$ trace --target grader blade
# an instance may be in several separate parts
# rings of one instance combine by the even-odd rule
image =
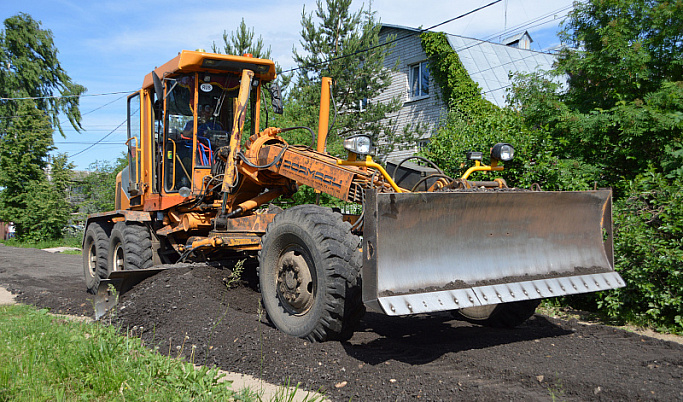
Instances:
[[[400,315],[440,311],[605,290],[625,286],[623,279],[613,270],[611,192],[607,190],[579,192],[512,191],[407,193],[386,193],[366,192],[363,250],[363,300],[369,309],[391,315]]]

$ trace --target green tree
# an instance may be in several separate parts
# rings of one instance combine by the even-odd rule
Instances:
[[[614,207],[615,229],[615,265],[626,282],[627,287],[595,295],[599,306],[610,316],[683,334],[683,194],[680,190],[683,182],[680,178],[668,180],[661,174],[650,170],[627,183],[627,196],[616,202]]]
[[[621,178],[631,179],[647,170],[651,163],[663,168],[669,174],[675,174],[682,158],[681,135],[683,128],[683,17],[683,1],[664,2],[652,0],[595,0],[577,4],[567,20],[561,37],[567,46],[560,54],[557,67],[551,74],[569,77],[566,93],[558,95],[548,85],[546,76],[517,83],[514,96],[517,107],[531,126],[547,126],[552,136],[562,148],[560,152],[601,168],[601,185],[617,186],[618,194],[622,194]]]
[[[4,31],[0,32],[0,95],[4,98],[30,98],[26,99],[7,99],[0,102],[0,186],[0,219],[15,222],[18,238],[32,241],[59,237],[69,217],[70,207],[66,200],[66,188],[72,168],[65,155],[58,155],[48,164],[48,153],[54,149],[52,136],[55,126],[63,134],[57,116],[60,112],[66,115],[75,129],[80,130],[79,95],[86,89],[72,82],[59,63],[51,32],[41,28],[39,23],[26,14],[20,14],[4,20]]]
[[[409,133],[395,133],[386,119],[387,115],[400,109],[402,103],[396,98],[387,103],[364,102],[381,94],[390,84],[390,71],[384,68],[385,57],[390,50],[388,45],[381,45],[379,35],[380,27],[373,12],[361,9],[355,12],[351,11],[351,0],[318,0],[315,12],[306,13],[305,6],[302,12],[300,50],[293,49],[294,59],[298,66],[296,86],[290,92],[283,119],[288,125],[306,126],[317,129],[321,79],[326,76],[333,78],[332,95],[338,113],[330,118],[334,125],[328,137],[328,152],[339,155],[344,153],[341,147],[341,139],[356,134],[370,135],[375,143],[383,146],[378,150],[380,155],[388,153],[394,146],[412,138]],[[309,143],[311,137],[302,131],[292,142]]]
[[[222,53],[230,55],[236,55],[241,56],[248,53],[257,58],[270,59],[271,53],[271,46],[265,47],[263,39],[261,35],[254,41],[255,32],[253,28],[248,28],[243,17],[239,27],[235,32],[224,31],[222,48],[214,42],[212,44],[212,51],[215,53]]]
[[[81,115],[79,109],[79,95],[86,91],[85,87],[74,83],[61,66],[50,30],[42,29],[40,23],[27,14],[22,13],[4,20],[4,31],[0,32],[0,98],[39,97],[35,101],[37,108],[44,111],[50,123],[64,135],[58,117],[58,113],[63,113],[76,130],[80,130]],[[0,102],[0,116],[18,116],[19,104],[23,101],[4,100]],[[0,119],[0,135],[3,135],[11,119]]]
[[[78,204],[79,213],[85,215],[100,212],[115,210],[116,175],[126,167],[128,162],[124,154],[113,163],[106,161],[95,161],[89,167],[89,173],[84,178],[79,187],[84,199]]]
[[[596,167],[601,185],[615,188],[614,219],[615,266],[626,282],[626,288],[570,300],[577,307],[598,309],[611,317],[680,332],[682,328],[681,264],[681,219],[683,212],[680,195],[683,157],[683,1],[627,0],[592,0],[576,4],[560,36],[568,47],[561,52],[555,70],[546,75],[538,74],[517,77],[512,96],[513,103],[527,125],[547,132],[559,155]],[[563,93],[551,82],[557,76],[568,77],[568,86]]]
[[[21,117],[14,118],[0,141],[0,212],[0,220],[15,222],[17,239],[35,241],[61,237],[61,231],[69,217],[70,208],[66,200],[65,190],[72,166],[68,164],[65,155],[56,156],[50,166],[48,162],[48,152],[54,149],[52,138],[52,127],[48,118],[43,111],[39,110],[33,101],[28,100],[20,103],[17,111]],[[46,170],[50,167],[51,177],[47,177]]]
[[[230,55],[238,55],[251,54],[254,58],[271,59],[271,46],[266,47],[261,35],[254,41],[255,32],[253,27],[248,29],[243,17],[242,19],[239,28],[235,31],[229,33],[224,30],[222,48],[213,41],[211,50],[215,53],[222,53]],[[283,74],[282,69],[277,60],[274,60],[275,66],[277,73],[276,83],[284,90],[289,86],[292,78],[292,74]],[[261,106],[261,115],[269,118],[269,112],[270,102],[263,102]],[[246,126],[245,131],[249,130],[250,121]],[[270,121],[263,121],[269,125]]]

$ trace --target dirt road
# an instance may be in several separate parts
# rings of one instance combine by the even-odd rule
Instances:
[[[260,311],[258,293],[246,285],[227,290],[224,281],[229,272],[203,265],[163,272],[143,282],[122,297],[115,319],[164,353],[191,355],[194,345],[194,361],[257,376],[273,383],[299,382],[309,389],[322,389],[333,401],[426,400],[577,400],[683,400],[683,346],[599,325],[585,325],[553,319],[537,314],[520,328],[509,330],[483,328],[453,320],[449,314],[425,315],[395,318],[367,313],[359,330],[349,342],[314,344],[282,334],[270,326]],[[0,284],[18,294],[18,300],[62,313],[92,315],[91,297],[85,293],[80,255],[52,255],[43,251],[0,247]]]

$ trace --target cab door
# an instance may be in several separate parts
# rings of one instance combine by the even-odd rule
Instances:
[[[127,121],[127,131],[128,165],[129,169],[128,192],[130,195],[130,202],[131,206],[140,205],[141,201],[140,186],[141,180],[140,173],[142,169],[142,162],[140,141],[141,139],[141,120],[140,109],[141,107],[140,92],[128,96],[127,109],[128,116]]]

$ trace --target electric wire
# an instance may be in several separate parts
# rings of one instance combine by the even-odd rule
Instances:
[[[127,122],[127,118],[126,120],[122,121],[119,125],[103,137],[101,139],[80,151],[72,155],[69,155],[69,158],[72,158],[83,153],[88,150],[99,144],[112,134]]]
[[[30,100],[50,99],[73,98],[87,97],[102,96],[107,96],[121,94],[130,94],[136,91],[118,91],[116,92],[92,94],[68,95],[56,95],[37,97],[16,97],[18,98],[4,97],[0,98],[0,101]]]
[[[328,64],[334,61],[352,57],[385,46],[389,45],[408,38],[413,37],[420,33],[432,30],[438,27],[449,23],[473,14],[501,2],[503,0],[496,0],[489,3],[452,18],[413,33],[405,35],[383,43],[359,50],[351,54],[331,58],[323,61],[289,69],[281,72],[287,73],[299,70],[308,69],[320,65]],[[74,95],[60,96],[38,97],[16,98],[0,98],[0,100],[42,99],[84,96],[103,96],[123,93],[128,94],[135,91],[120,91],[118,92],[96,94]],[[71,156],[72,157],[80,154],[100,143],[126,122],[124,121],[111,132],[98,141],[92,144],[88,147]],[[565,10],[572,7],[568,6],[531,20],[531,23],[547,18],[549,16]],[[91,113],[120,99],[121,97],[117,99],[87,113]],[[333,129],[336,118],[336,113],[333,122],[328,130]],[[487,42],[483,41],[467,47],[468,48]],[[497,90],[510,86],[510,85],[496,89]],[[490,90],[483,93],[496,91]],[[313,140],[312,147],[314,146],[315,140]],[[311,131],[310,128],[304,127]],[[525,26],[523,23],[519,25]]]
[[[449,23],[480,11],[501,2],[503,0],[496,0],[487,4],[437,24],[424,29],[419,29],[417,33],[411,33],[394,39],[389,41],[362,49],[347,55],[343,55],[331,58],[318,62],[285,70],[281,73],[287,73],[300,70],[306,70],[321,65],[328,64],[335,61],[355,56],[359,54],[366,53],[378,48],[383,47],[414,36],[423,32],[429,31],[438,27]]]

